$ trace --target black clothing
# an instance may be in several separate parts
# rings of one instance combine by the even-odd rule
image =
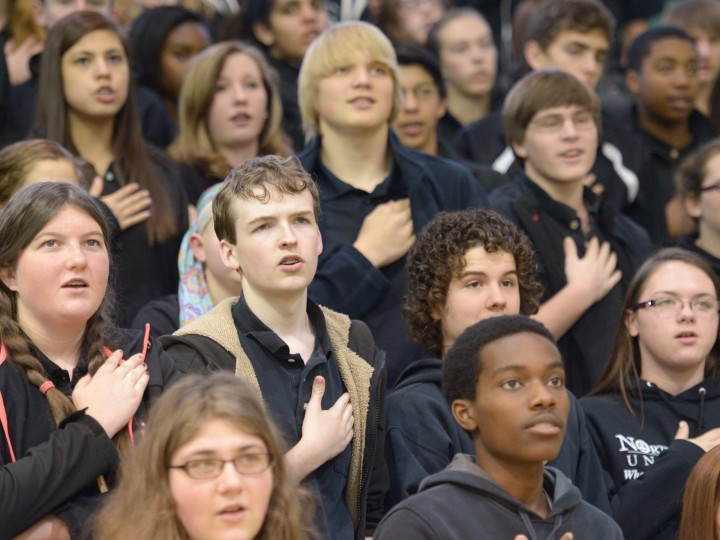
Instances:
[[[180,328],[179,311],[180,313],[178,294],[171,294],[151,301],[141,308],[135,316],[129,328],[138,329],[144,329],[147,322],[151,325],[151,335],[154,339],[166,335],[170,335]]]
[[[298,153],[305,145],[305,138],[303,130],[298,98],[298,79],[300,66],[276,59],[267,54],[266,57],[269,63],[277,72],[279,79],[279,96],[283,107],[282,129],[291,139],[293,149]]]
[[[390,475],[390,486],[385,507],[389,509],[402,500],[417,492],[422,481],[431,474],[438,473],[448,466],[456,454],[475,455],[475,448],[471,437],[455,420],[441,390],[441,359],[428,358],[413,363],[403,372],[394,389],[387,397],[386,428],[386,458]],[[606,486],[603,480],[603,470],[589,434],[583,412],[573,394],[569,392],[570,408],[564,441],[559,454],[549,465],[561,470],[580,490],[584,499],[606,513],[610,512]]]
[[[618,126],[624,128],[629,137],[634,137],[641,141],[648,156],[648,173],[641,177],[639,196],[628,211],[628,215],[647,229],[653,242],[659,245],[669,242],[668,225],[666,220],[665,207],[675,194],[674,173],[681,161],[700,146],[716,137],[717,133],[709,120],[696,110],[689,116],[688,123],[693,142],[683,148],[675,148],[645,132],[638,123],[636,108],[624,116],[624,122],[617,122]]]
[[[511,496],[468,456],[459,454],[446,469],[427,478],[420,487],[419,493],[407,499],[389,511],[377,529],[374,540],[412,539],[417,540],[466,540],[471,539],[488,540],[511,539],[520,533],[531,539],[556,539],[569,532],[584,540],[622,540],[622,532],[610,517],[583,500],[579,491],[560,471],[550,467],[544,467],[543,489],[551,510],[545,519]]]
[[[0,64],[0,76],[0,148],[25,139],[30,138],[34,123],[37,106],[38,84],[38,76],[40,60],[40,54],[33,56],[30,61],[32,77],[29,81],[19,85],[10,85],[6,70],[4,53],[4,49],[0,49],[0,56],[3,60]],[[176,133],[163,104],[159,97],[152,91],[141,85],[136,85],[136,102],[142,126],[143,136],[145,140],[161,148],[166,148],[174,140]]]
[[[704,454],[703,449],[691,442],[675,439],[679,421],[686,420],[690,429],[689,438],[694,438],[711,429],[720,427],[720,382],[714,378],[707,378],[694,387],[674,396],[643,380],[638,388],[633,384],[629,389],[629,402],[635,412],[629,412],[620,393],[608,393],[581,400],[591,434],[607,476],[606,482],[610,489],[612,513],[628,540],[673,539],[677,536],[684,485],[692,468]]]
[[[49,513],[55,514],[65,521],[73,538],[80,538],[101,499],[95,480],[100,475],[112,474],[117,465],[118,455],[114,445],[97,421],[80,411],[69,417],[56,427],[45,397],[29,381],[23,369],[9,358],[0,364],[0,394],[7,412],[10,441],[17,461],[13,463],[5,436],[0,431],[0,497],[0,540],[13,538]],[[147,417],[148,409],[166,387],[178,378],[173,362],[158,344],[150,340],[146,356],[150,381],[134,419],[135,433],[139,433]],[[87,357],[83,356],[74,372],[72,382],[67,373],[38,351],[33,351],[56,386],[69,397],[77,380],[87,373]],[[142,351],[143,333],[119,329],[116,339],[106,345],[112,348],[122,348],[124,359]]]
[[[321,213],[319,223],[324,245],[315,278],[309,287],[309,294],[316,302],[363,321],[369,326],[380,348],[386,351],[388,360],[388,379],[390,387],[406,366],[414,360],[427,355],[427,351],[410,341],[401,312],[402,298],[408,285],[404,257],[382,268],[375,268],[352,244],[356,240],[365,217],[380,204],[397,199],[410,198],[414,231],[419,232],[440,210],[453,211],[482,205],[485,199],[483,189],[466,168],[450,161],[402,147],[394,133],[389,133],[389,150],[394,160],[390,176],[370,193],[356,189],[333,175],[320,161],[319,153],[320,141],[316,137],[298,156],[303,166],[316,180],[320,191]]]
[[[112,261],[116,279],[113,285],[116,295],[115,307],[119,326],[129,326],[137,312],[151,300],[177,292],[179,280],[177,262],[178,254],[183,235],[188,227],[187,203],[184,191],[177,181],[177,164],[162,152],[151,148],[149,154],[157,172],[157,179],[164,183],[176,224],[176,233],[161,244],[151,245],[148,240],[146,227],[143,222],[121,231],[118,235]],[[104,177],[103,196],[117,191],[128,179],[119,179],[112,164]]]
[[[699,255],[712,267],[716,274],[720,277],[720,258],[718,258],[699,247],[696,243],[698,236],[696,235],[685,235],[677,238],[675,245],[693,252]]]
[[[608,241],[617,258],[617,267],[622,273],[622,281],[585,312],[557,343],[566,366],[568,388],[578,396],[583,396],[594,387],[608,359],[621,314],[625,291],[636,270],[651,250],[651,244],[645,231],[588,189],[584,188],[584,199],[589,212],[591,231],[587,239],[583,234],[577,213],[569,207],[553,199],[525,175],[520,175],[512,183],[497,189],[489,196],[489,206],[515,223],[526,233],[535,246],[539,268],[538,278],[545,287],[544,302],[565,287],[563,238],[569,236],[575,241],[580,258],[585,256],[585,241],[595,235],[600,242]]]
[[[496,188],[509,182],[510,180],[506,175],[496,171],[487,165],[470,161],[462,157],[456,149],[451,145],[438,140],[438,156],[447,159],[458,162],[469,169],[480,183],[484,190],[488,193]]]
[[[387,487],[387,470],[384,458],[384,397],[385,385],[384,354],[376,349],[371,333],[364,324],[324,308],[320,311],[309,300],[308,311],[310,319],[316,323],[316,338],[321,342],[322,358],[311,359],[306,366],[297,365],[303,372],[300,378],[296,370],[289,366],[285,375],[281,371],[286,360],[292,359],[283,341],[258,320],[250,321],[254,328],[240,328],[234,307],[239,299],[229,298],[221,302],[210,311],[179,330],[175,335],[162,337],[162,344],[175,361],[179,371],[186,373],[206,373],[219,370],[231,371],[246,380],[260,392],[272,415],[278,420],[290,446],[298,443],[305,405],[313,379],[309,372],[315,365],[328,374],[333,370],[339,372],[341,384],[329,380],[323,402],[324,409],[332,405],[330,392],[337,393],[340,387],[348,390],[353,408],[354,430],[349,459],[346,451],[326,463],[308,476],[306,480],[316,492],[326,488],[324,481],[344,478],[342,500],[328,501],[325,493],[320,494],[317,521],[324,522],[328,534],[339,540],[353,537],[353,533],[347,534],[336,524],[343,519],[343,513],[349,510],[355,538],[359,540],[373,532],[383,513],[383,503]],[[288,390],[288,379],[293,377],[297,384],[296,398],[275,395]],[[320,319],[323,315],[331,350],[322,334]],[[268,388],[279,380],[283,390]],[[277,355],[261,348],[270,345]],[[275,406],[283,406],[285,410],[274,410]],[[243,319],[250,319],[246,310]],[[251,358],[259,350],[259,357]]]
[[[438,142],[440,144],[450,145],[459,132],[462,130],[463,126],[448,110],[442,118],[440,118],[436,127]]]
[[[322,399],[322,409],[329,409],[346,390],[332,354],[332,349],[322,312],[314,303],[308,301],[307,314],[316,336],[315,351],[305,363],[299,354],[291,354],[288,347],[282,339],[254,315],[242,294],[231,310],[242,348],[247,354],[257,376],[264,403],[284,437],[287,448],[293,447],[301,438],[306,406],[311,397],[314,378],[321,375],[325,380],[325,392]],[[343,491],[347,482],[347,472],[351,456],[352,441],[340,454],[309,475],[305,482],[312,487],[320,504],[316,515],[320,531],[326,536],[340,539],[352,537],[352,521],[343,497]]]
[[[645,157],[642,151],[642,146],[632,137],[613,127],[610,122],[605,121],[598,147],[597,156],[591,172],[596,175],[596,182],[604,187],[603,196],[606,201],[610,202],[619,210],[624,211],[637,195],[640,175],[646,172]],[[455,139],[454,144],[460,155],[469,160],[490,165],[495,170],[511,178],[523,172],[522,167],[516,160],[511,148],[507,145],[501,112],[493,112],[478,121],[467,125]]]

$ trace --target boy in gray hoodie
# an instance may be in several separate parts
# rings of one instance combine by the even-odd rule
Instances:
[[[560,471],[543,465],[556,457],[562,444],[569,408],[563,363],[552,336],[542,324],[523,316],[510,315],[486,319],[468,328],[447,352],[443,365],[443,391],[456,421],[472,435],[477,457],[475,461],[461,453],[442,471],[429,477],[421,484],[419,492],[393,508],[384,518],[375,533],[375,540],[402,538],[425,539],[516,539],[558,539],[609,540],[623,538],[620,529],[608,516],[581,499],[580,493]]]

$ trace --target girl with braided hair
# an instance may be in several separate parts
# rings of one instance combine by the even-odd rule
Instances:
[[[43,182],[26,187],[11,198],[0,217],[0,367],[0,539],[12,538],[26,530],[48,538],[74,538],[81,534],[85,521],[93,514],[99,493],[106,490],[118,461],[142,431],[149,404],[177,376],[172,361],[142,332],[115,329],[111,322],[112,297],[108,287],[110,271],[109,234],[104,215],[94,199],[81,188],[68,184]]]

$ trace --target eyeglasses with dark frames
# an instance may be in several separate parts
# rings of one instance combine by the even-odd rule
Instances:
[[[265,452],[254,452],[244,454],[229,460],[213,458],[204,458],[191,460],[181,465],[169,465],[168,469],[182,469],[191,478],[199,480],[213,479],[220,476],[226,463],[232,463],[238,474],[245,476],[251,476],[260,474],[264,472],[271,466],[273,459],[269,453]]]

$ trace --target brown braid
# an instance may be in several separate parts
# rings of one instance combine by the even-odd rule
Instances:
[[[3,233],[0,237],[0,271],[7,271],[15,268],[22,252],[46,224],[65,206],[71,205],[85,212],[99,224],[109,253],[109,229],[102,211],[94,200],[82,189],[68,184],[43,182],[31,185],[14,195],[0,215],[0,229]],[[38,388],[48,380],[48,376],[39,360],[32,355],[30,341],[24,334],[17,320],[16,294],[0,280],[0,335],[6,347],[10,361],[23,368],[31,383]],[[103,346],[116,347],[110,338],[113,327],[111,313],[113,295],[109,287],[99,308],[87,322],[81,350],[88,350],[88,372],[93,375],[106,359]],[[45,395],[53,417],[58,424],[76,410],[71,400],[58,389],[52,388]],[[114,439],[122,456],[130,446],[128,430],[122,430]]]
[[[8,295],[6,288],[3,284],[0,288],[0,335],[7,350],[9,359],[24,369],[27,376],[31,383],[38,388],[49,379],[47,374],[39,360],[31,355],[30,342],[24,335],[19,325],[15,320],[16,312],[14,297]],[[76,409],[70,400],[60,391],[55,388],[51,388],[45,394],[51,413],[57,424],[58,424]]]

